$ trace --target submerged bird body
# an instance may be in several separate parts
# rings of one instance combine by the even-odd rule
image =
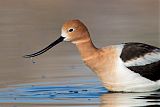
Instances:
[[[134,92],[141,92],[154,91],[160,89],[160,49],[156,47],[149,45],[141,43],[124,43],[119,45],[115,45],[109,46],[102,48],[96,48],[92,42],[88,31],[86,26],[81,22],[78,20],[70,20],[72,21],[67,21],[64,25],[63,24],[61,37],[56,41],[59,41],[55,43],[55,42],[46,48],[36,53],[29,55],[24,56],[27,57],[33,57],[43,53],[49,49],[53,46],[64,40],[65,41],[69,41],[76,45],[81,55],[82,59],[87,66],[98,75],[103,84],[108,90],[113,91]]]

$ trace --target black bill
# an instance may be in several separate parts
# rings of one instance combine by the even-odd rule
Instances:
[[[64,37],[60,36],[58,39],[45,48],[35,53],[23,56],[25,58],[29,58],[37,56],[42,54],[53,47],[54,46],[63,41],[64,39]]]

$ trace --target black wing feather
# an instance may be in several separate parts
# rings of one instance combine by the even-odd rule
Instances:
[[[135,59],[141,57],[143,57],[145,54],[150,53],[156,52],[160,52],[160,48],[159,48],[149,45],[141,43],[125,43],[124,47],[120,56],[123,61],[126,62],[130,60]],[[132,66],[127,66],[127,68],[136,73],[138,73],[142,76],[153,81],[155,81],[160,80],[160,60],[156,61],[158,62],[149,63],[151,64]]]
[[[160,80],[160,61],[156,62],[142,66],[138,66],[126,67],[132,71],[135,71],[133,72],[138,73],[142,76],[153,81],[155,81]]]
[[[129,42],[131,43],[125,43],[125,44],[120,57],[121,57],[124,62],[128,61],[129,60],[137,58],[141,56],[143,56],[148,53],[154,52],[155,51],[159,51],[160,53],[160,48],[158,48],[154,46],[149,45],[142,43],[135,43]]]

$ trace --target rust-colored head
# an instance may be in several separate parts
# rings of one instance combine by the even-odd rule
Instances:
[[[65,38],[64,41],[71,41],[73,43],[77,43],[83,41],[89,40],[90,39],[87,27],[79,20],[72,20],[65,22],[62,28],[61,36]]]
[[[59,43],[63,41],[69,41],[76,44],[77,43],[82,43],[88,41],[90,41],[90,39],[88,31],[86,27],[81,21],[77,20],[72,20],[65,22],[62,28],[62,32],[60,37],[55,41],[45,48],[35,53],[23,56],[26,58],[29,58],[37,56],[42,54],[53,47]]]

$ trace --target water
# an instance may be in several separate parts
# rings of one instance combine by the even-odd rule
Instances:
[[[35,52],[43,48],[58,38],[60,34],[61,25],[67,20],[72,19],[80,19],[87,25],[94,43],[97,47],[101,47],[112,44],[118,44],[124,42],[132,42],[134,41],[147,43],[158,47],[160,46],[159,31],[159,0],[100,0],[96,1],[90,0],[83,1],[77,0],[14,0],[0,0],[0,47],[1,51],[0,58],[1,62],[0,63],[0,106],[9,107],[34,107],[71,106],[80,107],[84,106],[89,107],[104,107],[108,105],[113,106],[125,106],[129,105],[134,106],[139,106],[150,105],[159,103],[159,92],[151,93],[108,93],[108,91],[104,89],[96,75],[87,68],[83,63],[76,48],[72,44],[64,42],[58,45],[53,49],[42,55],[33,59],[33,60],[23,58],[22,56]],[[63,90],[62,94],[55,95],[55,92],[60,94]],[[68,86],[71,88],[68,93]],[[149,96],[144,99],[143,96]],[[142,95],[142,99],[138,97]],[[81,91],[86,90],[88,91]]]
[[[2,106],[15,107],[21,107],[23,103],[23,106],[32,107],[39,105],[40,105],[44,107],[53,106],[69,106],[80,107],[78,106],[85,107],[89,107],[87,106],[96,107],[105,107],[109,106],[118,107],[140,107],[152,105],[160,105],[160,92],[140,93],[113,93],[109,92],[106,89],[95,82],[95,84],[87,84],[65,85],[61,85],[57,86],[52,83],[42,83],[38,86],[34,85],[39,83],[26,84],[16,85],[15,86],[11,88],[1,89],[0,92],[0,103],[4,105]]]

